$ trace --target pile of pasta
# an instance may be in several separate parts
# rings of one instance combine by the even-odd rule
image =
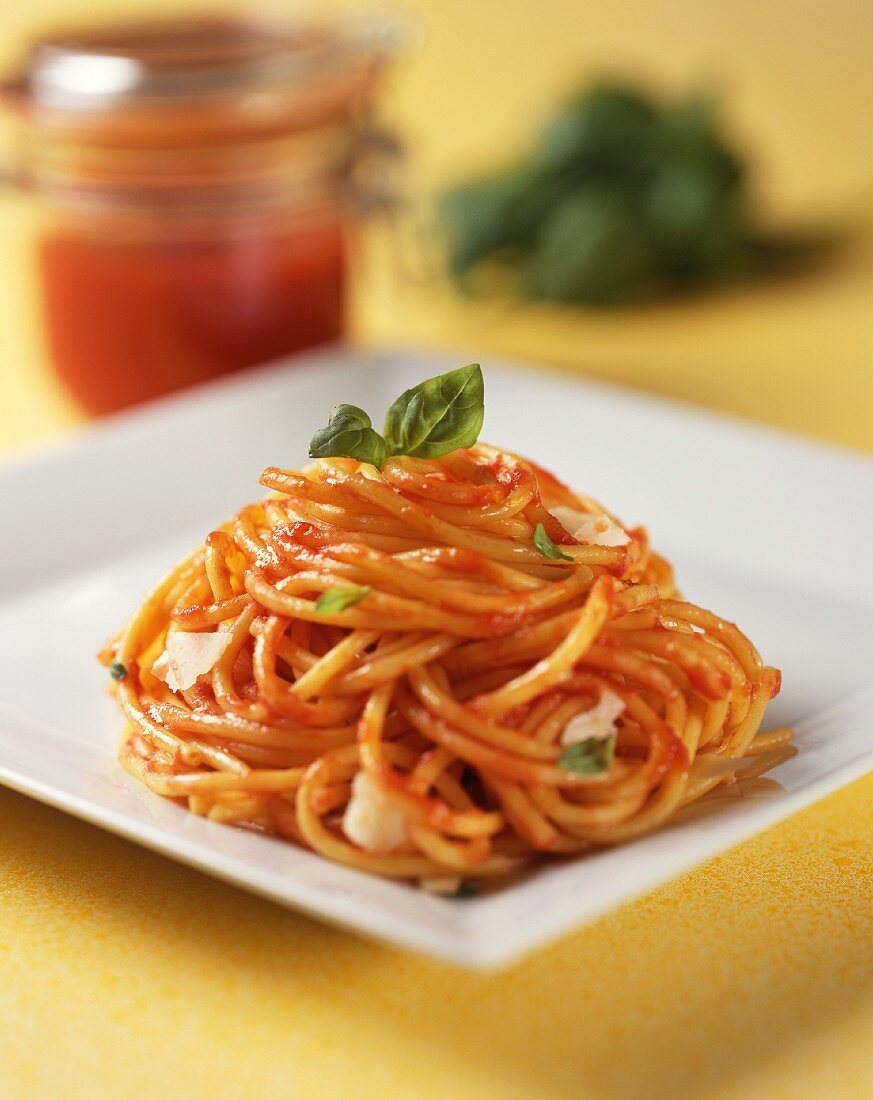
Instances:
[[[789,729],[758,733],[766,705],[779,689],[780,678],[735,625],[678,596],[669,564],[651,549],[644,528],[626,529],[594,501],[573,491],[541,468],[511,453],[480,444],[436,459],[388,458],[381,468],[346,458],[321,459],[301,472],[267,468],[260,481],[271,492],[218,528],[156,586],[103,653],[127,724],[120,753],[121,764],[151,789],[210,819],[278,834],[341,864],[451,892],[461,883],[510,875],[535,860],[625,842],[667,824],[684,806],[742,775],[758,774],[791,753]]]

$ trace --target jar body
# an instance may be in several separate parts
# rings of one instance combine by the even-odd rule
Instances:
[[[49,217],[36,247],[48,350],[55,369],[81,406],[98,415],[341,337],[344,333],[348,250],[343,212],[337,203],[282,218],[253,216],[238,212],[206,226],[164,225],[155,220],[129,227],[112,220]]]
[[[339,27],[298,26],[286,28],[216,17],[128,25],[36,41],[21,71],[0,85],[0,96],[20,120],[19,150],[12,179],[40,208],[43,226],[37,246],[37,266],[50,358],[67,388],[89,412],[102,413],[343,336],[352,194],[371,207],[385,197],[358,183],[376,177],[391,145],[372,123],[374,96],[383,59],[373,42],[348,35]]]

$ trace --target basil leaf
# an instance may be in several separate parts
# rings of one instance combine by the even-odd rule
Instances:
[[[114,681],[119,682],[124,679],[128,675],[126,667],[120,662],[116,660],[112,660],[109,664],[108,669],[110,676]]]
[[[645,220],[636,202],[614,187],[592,185],[578,191],[552,209],[545,220],[526,273],[528,289],[537,297],[556,302],[583,302],[599,305],[627,300],[646,292],[654,276],[653,248]]]
[[[558,766],[565,771],[575,774],[594,775],[607,770],[611,765],[614,755],[617,735],[613,734],[603,740],[591,738],[572,744],[565,749],[558,760]]]
[[[449,238],[451,264],[453,273],[460,276],[489,255],[530,248],[534,245],[541,223],[550,210],[567,193],[568,185],[564,178],[555,179],[551,174],[525,162],[499,175],[479,180],[450,192],[441,203],[439,216]]]
[[[365,411],[351,404],[341,403],[332,409],[329,424],[341,423],[350,428],[356,427],[365,428],[372,427],[371,419]]]
[[[533,542],[535,547],[544,557],[556,560],[560,559],[570,561],[574,560],[571,556],[563,552],[552,540],[547,533],[543,524],[539,522],[535,528]]]
[[[361,602],[372,590],[371,586],[348,585],[332,587],[319,594],[315,602],[315,611],[321,614],[336,614]]]
[[[564,105],[542,135],[537,152],[539,161],[553,171],[573,172],[577,180],[608,178],[611,182],[627,180],[634,182],[644,177],[652,159],[652,133],[656,120],[655,108],[647,95],[630,86],[615,84],[596,84]]]
[[[347,404],[340,404],[332,411],[328,425],[316,432],[310,443],[309,456],[313,458],[336,457],[348,457],[380,467],[386,456],[385,440],[372,428],[368,414],[358,407]]]
[[[479,364],[472,364],[428,380],[406,391],[391,406],[387,412],[383,430],[389,454],[399,454],[425,458],[437,458],[457,449],[470,447],[477,441],[484,417],[484,382]]]

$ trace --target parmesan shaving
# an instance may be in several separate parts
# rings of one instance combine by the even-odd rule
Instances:
[[[588,710],[575,715],[565,726],[561,736],[561,743],[565,746],[590,740],[605,741],[616,732],[616,721],[625,709],[625,702],[616,693],[604,688],[596,705]]]
[[[387,854],[406,841],[407,835],[405,814],[389,800],[385,792],[368,773],[361,771],[356,774],[352,782],[352,796],[346,808],[342,821],[342,827],[347,837],[366,851],[376,854]]]
[[[584,513],[562,505],[556,505],[550,511],[573,537],[585,543],[610,547],[623,546],[630,542],[630,536],[606,514]]]
[[[168,637],[165,650],[152,666],[152,674],[162,680],[174,691],[183,691],[192,687],[199,677],[211,671],[224,654],[231,642],[231,635],[225,632],[201,633],[177,631]]]

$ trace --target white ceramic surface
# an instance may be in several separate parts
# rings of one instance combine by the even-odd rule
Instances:
[[[339,400],[363,405],[377,418],[402,388],[462,362],[429,353],[356,353],[336,349],[256,372],[125,415],[0,470],[0,781],[133,840],[272,899],[391,942],[474,967],[500,964],[733,845],[873,768],[873,586],[868,565],[873,536],[873,462],[855,455],[654,399],[562,376],[486,362],[486,439],[529,455],[609,505],[627,523],[645,522],[657,546],[674,560],[682,588],[690,597],[738,621],[784,675],[783,693],[770,709],[767,725],[796,722],[799,755],[772,773],[785,788],[778,797],[730,799],[723,808],[619,849],[548,867],[499,892],[463,901],[436,897],[331,864],[289,844],[204,821],[142,789],[113,763],[121,723],[93,654],[159,576],[218,521],[259,494],[258,475],[266,464],[295,466],[305,462],[308,439]]]

